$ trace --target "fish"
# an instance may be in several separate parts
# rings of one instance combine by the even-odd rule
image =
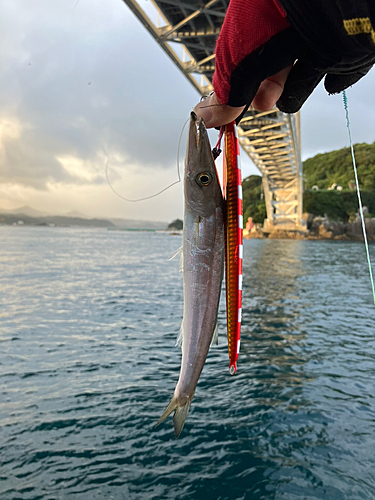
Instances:
[[[184,307],[180,338],[182,338],[182,354],[180,374],[172,399],[155,426],[160,424],[173,412],[174,432],[177,439],[180,435],[186,420],[199,378],[206,360],[211,343],[217,340],[217,318],[224,268],[224,205],[222,191],[220,186],[207,132],[203,121],[192,112],[190,116],[184,174],[184,213],[182,259]]]
[[[239,153],[239,146],[235,122],[226,125],[224,130],[225,148],[224,174],[225,190],[225,261],[225,279],[226,293],[227,327],[229,362],[229,371],[232,376],[237,372],[237,363],[240,347],[242,303],[243,241],[243,218],[241,169]]]

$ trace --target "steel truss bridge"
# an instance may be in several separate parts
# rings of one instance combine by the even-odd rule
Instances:
[[[267,213],[264,227],[270,231],[279,229],[294,230],[305,230],[302,218],[302,168],[300,146],[300,129],[299,114],[293,115],[284,114],[275,108],[266,112],[258,112],[250,107],[238,128],[239,140],[241,145],[262,174],[262,181]],[[124,0],[130,9],[190,82],[194,86],[201,96],[206,95],[212,90],[212,79],[215,67],[214,49],[216,40],[220,32],[229,0],[211,0],[206,3],[202,0]]]

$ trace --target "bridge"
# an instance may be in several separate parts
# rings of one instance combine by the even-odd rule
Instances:
[[[258,112],[250,107],[238,128],[239,141],[241,145],[262,174],[262,182],[267,212],[264,228],[270,231],[277,230],[304,230],[305,226],[302,220],[302,169],[299,113],[295,115],[284,114],[275,108],[266,112]],[[206,3],[199,0],[123,0],[164,51],[195,88],[201,96],[206,95],[213,90],[212,79],[215,67],[215,44],[230,0],[210,0]]]

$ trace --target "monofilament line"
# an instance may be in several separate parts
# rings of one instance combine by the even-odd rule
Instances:
[[[365,245],[370,277],[372,287],[373,299],[375,305],[375,290],[374,281],[372,273],[371,263],[367,238],[361,197],[358,178],[357,170],[352,139],[351,132],[349,116],[348,107],[348,102],[346,92],[344,89],[343,94],[343,100],[346,117],[346,122],[348,130],[351,152],[356,184],[359,206],[360,214]]]
[[[148,200],[157,196],[161,194],[173,186],[181,182],[180,168],[179,163],[180,148],[182,136],[186,125],[189,121],[189,119],[187,119],[184,124],[181,132],[178,144],[177,153],[177,172],[178,180],[170,184],[158,192],[154,194],[142,198],[134,199],[128,199],[121,195],[115,190],[110,181],[108,172],[109,162],[109,157],[105,150],[102,148],[107,158],[107,162],[105,168],[105,173],[108,185],[115,195],[127,202],[138,202]]]

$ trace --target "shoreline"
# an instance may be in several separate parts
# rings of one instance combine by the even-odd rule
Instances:
[[[250,232],[245,230],[243,235],[244,239],[251,239],[255,238],[264,239],[286,239],[309,240],[336,241],[364,241],[362,226],[361,221],[351,222],[347,223],[332,221],[327,218],[316,217],[308,225],[308,229],[304,230],[281,229],[273,228],[273,230],[265,229],[259,225],[253,228]],[[365,219],[366,232],[368,241],[375,242],[375,218],[370,219]]]

